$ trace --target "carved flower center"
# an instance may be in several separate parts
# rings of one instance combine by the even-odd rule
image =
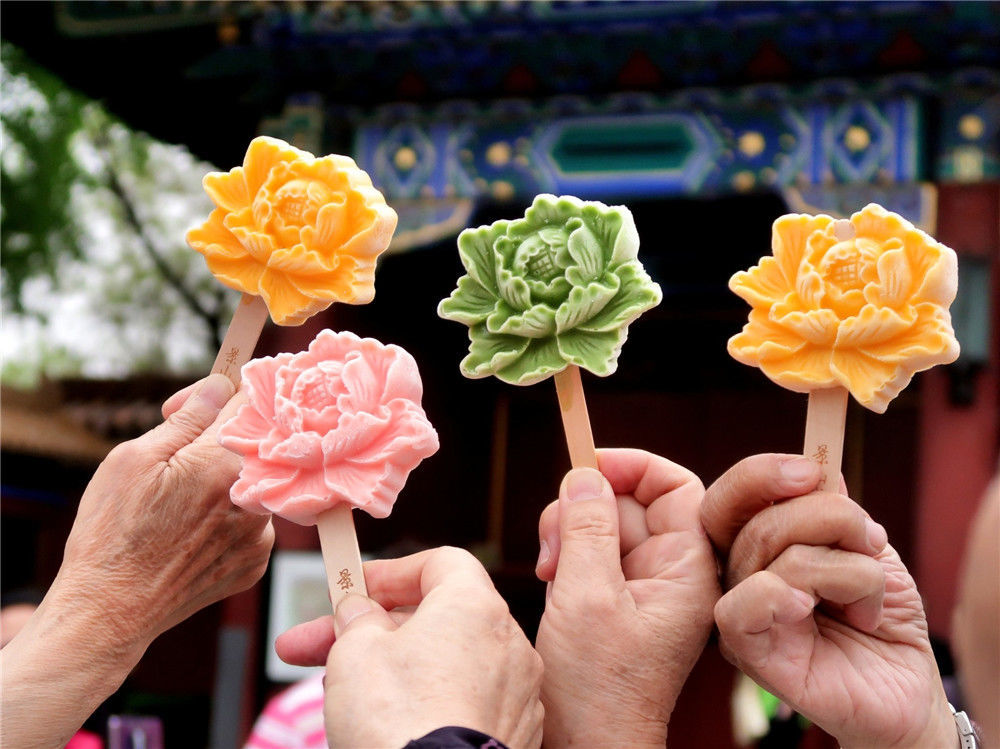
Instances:
[[[334,194],[327,186],[320,182],[301,179],[294,179],[281,186],[275,194],[274,205],[285,226],[294,226],[301,227],[314,223],[319,209],[334,198]]]
[[[832,246],[824,255],[819,267],[819,271],[825,282],[837,288],[843,293],[853,290],[861,290],[874,274],[878,250],[877,243],[869,239],[860,238],[839,242]]]
[[[301,373],[297,378],[291,393],[291,398],[306,408],[318,412],[325,408],[335,404],[338,396],[346,392],[341,376],[342,364],[326,361]]]
[[[561,232],[557,232],[559,236],[543,237],[537,234],[530,237],[520,244],[515,254],[514,263],[515,269],[525,276],[548,283],[563,273],[564,269],[559,265],[558,252],[565,244],[565,238]]]

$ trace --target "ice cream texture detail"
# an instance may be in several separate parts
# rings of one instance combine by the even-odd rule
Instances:
[[[217,206],[205,223],[187,232],[187,242],[205,257],[209,268],[220,282],[239,291],[262,297],[275,324],[297,325],[336,302],[364,305],[374,297],[375,258],[388,247],[398,218],[368,177],[348,156],[330,155],[319,158],[277,139],[264,136],[252,140],[242,165],[226,173],[212,172],[203,179],[204,188]]]
[[[233,503],[258,514],[273,513],[302,525],[316,524],[317,515],[343,502],[380,518],[388,515],[411,470],[438,450],[438,438],[421,405],[422,385],[415,359],[402,348],[345,332],[323,330],[304,352],[254,359],[244,366],[242,374],[247,401],[220,430],[219,443],[243,457],[242,472],[230,491]]]
[[[872,203],[846,220],[838,221],[827,215],[790,214],[773,222],[772,256],[763,257],[758,265],[732,276],[729,288],[751,305],[750,319],[741,332],[729,340],[728,351],[737,361],[760,368],[768,377],[783,387],[800,392],[843,386],[864,406],[881,414],[918,371],[955,360],[960,350],[952,328],[949,307],[957,293],[957,254],[899,216]]]
[[[466,274],[459,278],[456,290],[437,307],[439,316],[469,325],[470,351],[460,364],[461,372],[472,379],[493,375],[510,384],[531,385],[574,364],[602,377],[613,373],[631,322],[661,301],[660,287],[652,281],[637,258],[639,240],[632,214],[623,206],[609,206],[568,196],[538,195],[521,219],[502,221],[461,232],[457,245]]]

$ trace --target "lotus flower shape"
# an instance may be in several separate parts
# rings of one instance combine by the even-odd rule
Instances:
[[[753,307],[743,331],[729,340],[728,351],[737,361],[759,367],[768,377],[783,387],[800,392],[843,385],[864,406],[881,414],[916,372],[956,360],[959,352],[948,309],[957,292],[957,258],[954,252],[894,213],[872,203],[846,221],[835,221],[831,216],[787,215],[774,221],[772,239],[773,256],[763,258],[757,266],[733,276],[728,286]]]
[[[639,240],[632,215],[624,206],[612,207],[567,196],[538,195],[521,220],[503,221],[463,231],[458,239],[459,254],[467,273],[458,280],[457,289],[437,307],[439,316],[469,325],[470,351],[460,364],[462,373],[472,378],[494,375],[510,384],[531,385],[573,364],[605,377],[613,372],[630,323],[661,300],[661,288],[648,277],[637,257]]]
[[[243,385],[248,401],[220,430],[219,443],[243,457],[242,472],[230,491],[233,503],[257,514],[273,513],[303,525],[315,524],[317,516],[342,501],[380,518],[387,516],[410,471],[438,449],[438,437],[421,407],[422,385],[415,360],[403,348],[324,329],[304,352],[255,359],[242,368]]]
[[[204,187],[217,206],[204,224],[187,232],[187,242],[205,256],[208,267],[220,282],[239,291],[263,297],[275,324],[298,325],[336,301],[358,305],[370,302],[374,295],[375,258],[388,247],[398,218],[364,172],[347,156],[331,155],[319,158],[272,137],[258,137],[250,143],[243,165],[225,173],[209,173],[203,180]]]

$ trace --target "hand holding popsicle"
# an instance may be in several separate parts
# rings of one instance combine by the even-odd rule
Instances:
[[[256,359],[244,367],[243,374],[247,403],[220,430],[221,445],[244,456],[243,468],[230,493],[234,504],[257,514],[274,513],[302,525],[318,524],[334,602],[348,592],[364,592],[364,582],[350,512],[356,506],[376,517],[387,517],[411,469],[438,450],[438,437],[421,407],[422,386],[415,361],[404,349],[344,332],[322,331],[305,352]]]
[[[473,379],[493,375],[510,384],[531,385],[555,374],[573,465],[597,467],[579,373],[580,366],[602,377],[613,374],[631,322],[661,301],[661,292],[637,259],[639,239],[631,213],[623,206],[612,207],[567,196],[538,195],[521,220],[501,221],[462,232],[458,241],[460,257],[467,273],[459,279],[456,290],[438,306],[439,316],[469,325],[470,351],[460,364],[462,374]]]
[[[864,406],[881,414],[918,371],[955,360],[959,354],[948,309],[957,292],[957,259],[954,252],[898,216],[873,203],[847,220],[837,221],[828,216],[786,215],[774,221],[771,256],[763,257],[757,266],[733,276],[729,287],[752,306],[747,326],[729,341],[728,352],[740,362],[760,368],[772,381],[797,392],[811,393],[805,453],[826,464],[825,489],[838,486],[847,390]]]
[[[834,737],[844,749],[888,747],[957,747],[957,735],[930,643],[922,601],[913,580],[894,549],[887,544],[886,532],[846,496],[816,490],[821,477],[820,466],[805,458],[788,455],[755,455],[740,462],[709,487],[701,507],[702,522],[722,560],[725,594],[714,608],[723,655],[749,676]]]
[[[237,378],[241,366],[252,356],[253,348],[268,313],[277,325],[298,325],[335,302],[364,305],[373,299],[375,261],[388,246],[398,218],[368,177],[348,156],[330,155],[319,158],[276,139],[264,136],[252,140],[243,164],[227,173],[208,173],[203,185],[217,206],[204,224],[187,232],[187,242],[205,257],[209,268],[220,282],[245,294],[213,369]]]

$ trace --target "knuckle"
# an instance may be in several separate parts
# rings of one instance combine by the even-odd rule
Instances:
[[[126,471],[138,464],[142,451],[136,444],[134,440],[126,442],[120,443],[113,448],[104,459],[104,463],[115,470],[119,470]]]
[[[574,536],[585,539],[589,538],[602,539],[615,536],[617,532],[617,521],[608,513],[586,512],[570,513],[565,522],[565,531]]]
[[[807,574],[815,569],[817,565],[816,560],[815,547],[810,546],[803,544],[793,544],[784,551],[781,556],[782,566],[800,570]]]

